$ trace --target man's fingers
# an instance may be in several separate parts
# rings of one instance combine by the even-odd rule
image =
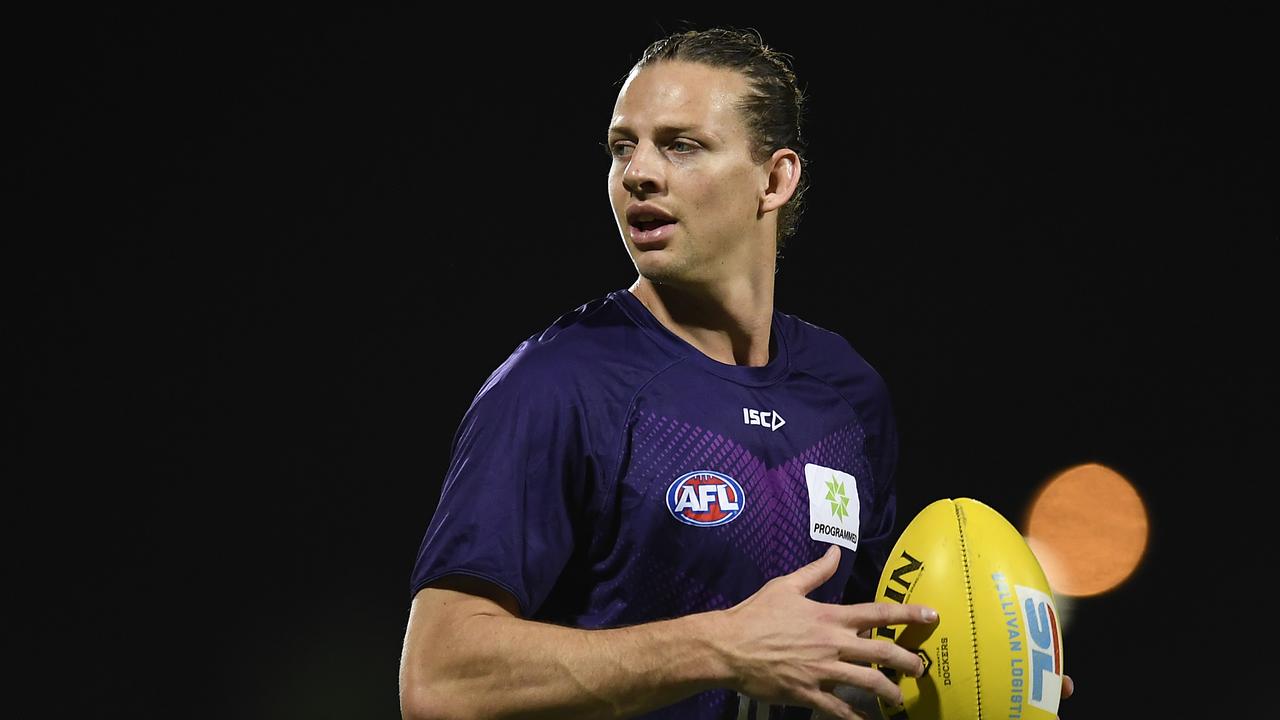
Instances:
[[[1071,696],[1074,692],[1074,682],[1069,676],[1064,674],[1062,678],[1062,686],[1060,699],[1065,699]],[[1060,718],[1060,716],[1055,716],[1055,718]]]
[[[866,720],[863,715],[857,713],[845,702],[833,694],[825,692],[817,692],[807,698],[808,704],[819,713],[820,720],[828,720],[828,718],[837,718],[841,720]]]
[[[933,609],[924,605],[881,602],[874,602],[846,606],[846,624],[857,630],[894,625],[935,623],[938,619],[938,613]]]
[[[794,571],[788,576],[800,589],[802,593],[806,595],[820,586],[834,575],[839,566],[840,556],[840,550],[839,546],[832,544],[824,555],[817,560]]]
[[[839,657],[841,661],[863,664],[872,664],[893,669],[912,677],[919,677],[924,670],[922,660],[915,652],[892,642],[859,638],[851,633],[839,648]]]
[[[861,665],[840,662],[834,664],[826,674],[838,684],[860,687],[873,693],[884,699],[888,704],[895,705],[901,704],[903,699],[900,687],[877,669]]]

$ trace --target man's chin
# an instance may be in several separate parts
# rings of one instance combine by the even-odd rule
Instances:
[[[636,257],[634,263],[639,275],[654,284],[665,285],[679,285],[684,276],[679,267],[668,257],[655,257],[659,255],[666,255],[660,251],[654,251],[649,253],[643,253]]]

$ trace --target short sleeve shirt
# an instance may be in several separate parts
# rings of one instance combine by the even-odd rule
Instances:
[[[839,335],[774,310],[769,364],[755,368],[716,362],[668,330],[626,289],[575,309],[518,346],[479,390],[457,430],[439,504],[424,536],[411,577],[411,593],[450,573],[474,576],[510,591],[526,618],[589,629],[636,624],[735,606],[770,580],[818,559],[832,543],[843,547],[838,573],[809,596],[822,602],[869,602],[893,540],[897,435],[888,392],[880,375]],[[701,693],[646,717],[736,718],[745,699],[725,690]],[[776,708],[772,717],[808,717]]]

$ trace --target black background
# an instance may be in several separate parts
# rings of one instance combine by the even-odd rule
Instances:
[[[809,98],[811,205],[778,275],[778,308],[843,333],[882,373],[893,391],[902,435],[900,512],[904,520],[937,497],[979,497],[1017,521],[1040,482],[1077,463],[1101,462],[1128,476],[1149,503],[1152,533],[1145,565],[1116,593],[1075,603],[1065,635],[1067,671],[1078,681],[1065,718],[1260,711],[1275,662],[1265,650],[1275,611],[1262,586],[1275,544],[1265,518],[1271,490],[1274,304],[1268,278],[1275,227],[1274,59],[1261,16],[989,9],[967,15],[917,8],[897,15],[601,14],[484,8],[473,11],[234,13],[96,11],[13,18],[5,30],[14,228],[5,242],[3,338],[19,369],[2,390],[7,412],[11,593],[27,602],[8,619],[49,710],[144,716],[395,718],[396,676],[413,558],[437,499],[453,429],[483,379],[518,343],[568,309],[630,283],[634,275],[608,211],[603,135],[620,81],[645,45],[671,30],[718,25],[756,28],[772,46],[790,53]]]

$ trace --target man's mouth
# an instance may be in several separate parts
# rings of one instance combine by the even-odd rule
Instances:
[[[649,231],[661,226],[675,223],[675,220],[665,219],[657,219],[653,220],[642,220],[636,221],[631,225],[643,231]]]

